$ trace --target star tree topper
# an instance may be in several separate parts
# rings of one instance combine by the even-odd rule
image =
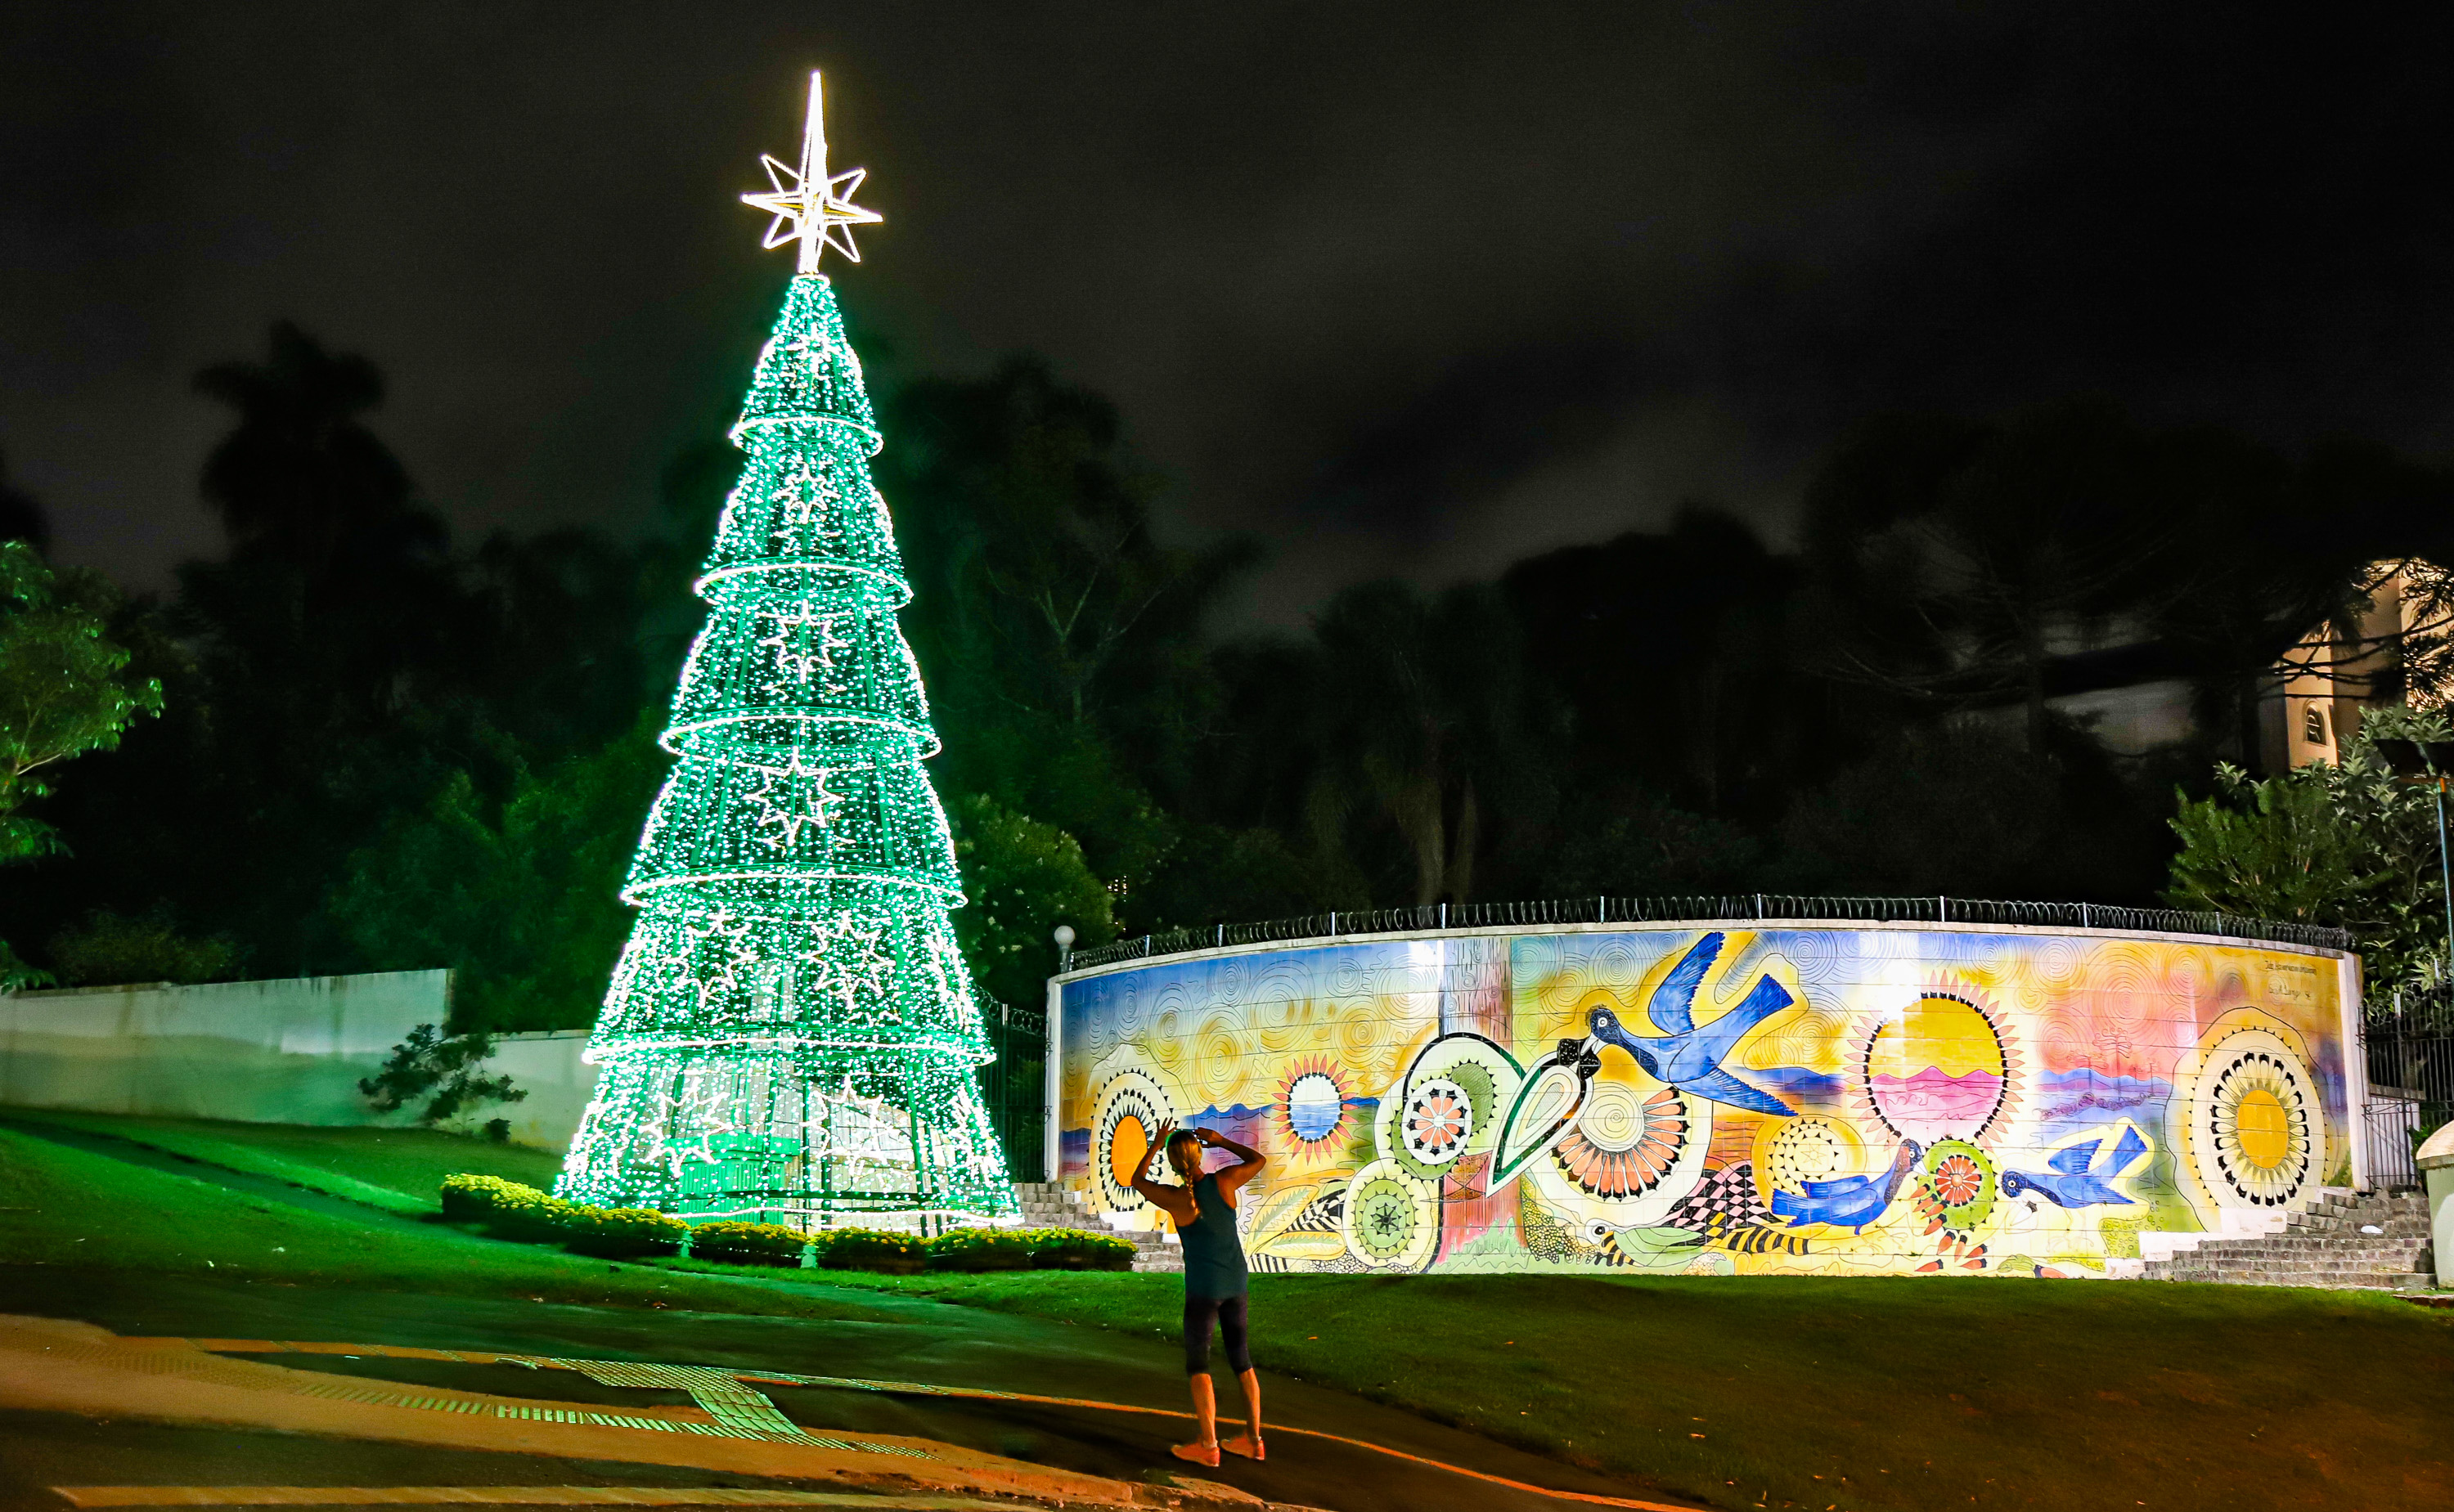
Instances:
[[[824,132],[821,74],[812,72],[809,111],[800,164],[797,169],[769,154],[761,158],[774,191],[741,195],[742,202],[774,215],[761,244],[769,249],[797,240],[799,273],[816,273],[823,251],[832,245],[853,263],[860,261],[849,227],[882,222],[880,214],[849,203],[866,174],[863,168],[830,176]]]

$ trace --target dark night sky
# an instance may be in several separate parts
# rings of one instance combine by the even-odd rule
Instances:
[[[790,265],[734,195],[759,186],[758,152],[792,155],[806,69],[827,69],[838,163],[871,168],[863,265],[837,273],[856,333],[893,354],[873,384],[1032,348],[1120,402],[1139,452],[1173,480],[1163,517],[1174,533],[1253,528],[1278,547],[1255,607],[1282,621],[1340,582],[1393,569],[1431,582],[1489,571],[1522,552],[1661,521],[1683,498],[1714,498],[1783,533],[1813,455],[1853,418],[1885,407],[1990,408],[2079,391],[2110,393],[2153,417],[2219,421],[2285,446],[2345,430],[2440,458],[2454,448],[2454,93],[2445,10],[2149,5],[930,4],[111,6],[17,2],[0,21],[0,451],[52,515],[61,554],[151,587],[176,559],[218,549],[194,477],[226,415],[188,391],[198,366],[260,349],[276,316],[381,363],[392,386],[378,426],[462,531],[587,520],[634,529],[663,458],[728,419]]]

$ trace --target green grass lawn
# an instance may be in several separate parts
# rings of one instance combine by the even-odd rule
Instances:
[[[816,1318],[872,1317],[873,1311],[839,1299],[573,1256],[546,1247],[512,1245],[473,1238],[447,1226],[355,1222],[250,1197],[200,1180],[150,1169],[0,1128],[0,1264],[67,1265],[146,1274],[193,1274],[336,1287]]]
[[[1394,1279],[1321,1276],[1256,1278],[1253,1349],[1260,1365],[1724,1505],[1911,1509],[1978,1506],[2444,1508],[2454,1497],[2454,1316],[2364,1294],[2210,1286],[1969,1280],[1647,1279],[1519,1277]],[[847,1316],[841,1286],[902,1293],[1172,1340],[1178,1328],[1181,1284],[1175,1277],[1054,1273],[891,1278],[846,1272],[766,1271],[753,1286],[674,1261],[624,1266],[473,1239],[440,1225],[357,1224],[0,1130],[0,1263],[96,1265],[412,1291],[791,1316]],[[386,1193],[379,1206],[427,1211],[442,1175],[472,1168],[543,1184],[553,1157],[426,1131],[347,1130],[42,1115],[340,1196]]]
[[[2439,1508],[2454,1504],[2454,1317],[2363,1294],[2203,1285],[1962,1280],[1420,1278],[1257,1277],[1253,1283],[1253,1352],[1259,1366],[1386,1402],[1537,1450],[1632,1474],[1723,1505],[1923,1509],[1977,1506]],[[1182,1293],[1177,1277],[1027,1274],[831,1280],[1173,1339]]]
[[[1,1116],[106,1134],[230,1170],[270,1178],[400,1213],[420,1214],[437,1211],[440,1181],[455,1172],[477,1172],[549,1187],[560,1167],[559,1155],[429,1129],[331,1127],[89,1114],[26,1109],[0,1109]]]

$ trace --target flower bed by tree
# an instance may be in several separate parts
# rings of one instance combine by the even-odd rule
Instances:
[[[440,1202],[447,1221],[480,1224],[498,1238],[559,1243],[575,1252],[615,1259],[683,1253],[722,1263],[913,1274],[922,1271],[1129,1270],[1135,1254],[1133,1243],[1121,1238],[1072,1229],[956,1228],[935,1238],[859,1228],[824,1229],[806,1233],[783,1225],[727,1221],[693,1225],[668,1214],[641,1208],[609,1209],[563,1201],[534,1187],[493,1176],[457,1173],[443,1182]]]
[[[784,1225],[729,1221],[719,1221],[692,1226],[692,1253],[697,1257],[738,1264],[798,1265],[811,1245],[811,1236]]]

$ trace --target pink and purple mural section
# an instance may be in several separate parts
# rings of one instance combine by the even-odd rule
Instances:
[[[1589,1267],[1687,1273],[2103,1275],[2148,1233],[2211,1231],[2299,1205],[2351,1178],[2342,1032],[2350,970],[2328,952],[2163,937],[1888,928],[1724,927],[1440,936],[1221,953],[1122,965],[1063,983],[1059,1124],[1063,1178],[1117,1228],[1157,1228],[1164,1221],[1125,1184],[1155,1130],[1169,1123],[1217,1127],[1272,1158],[1237,1215],[1256,1269],[1464,1273]]]

